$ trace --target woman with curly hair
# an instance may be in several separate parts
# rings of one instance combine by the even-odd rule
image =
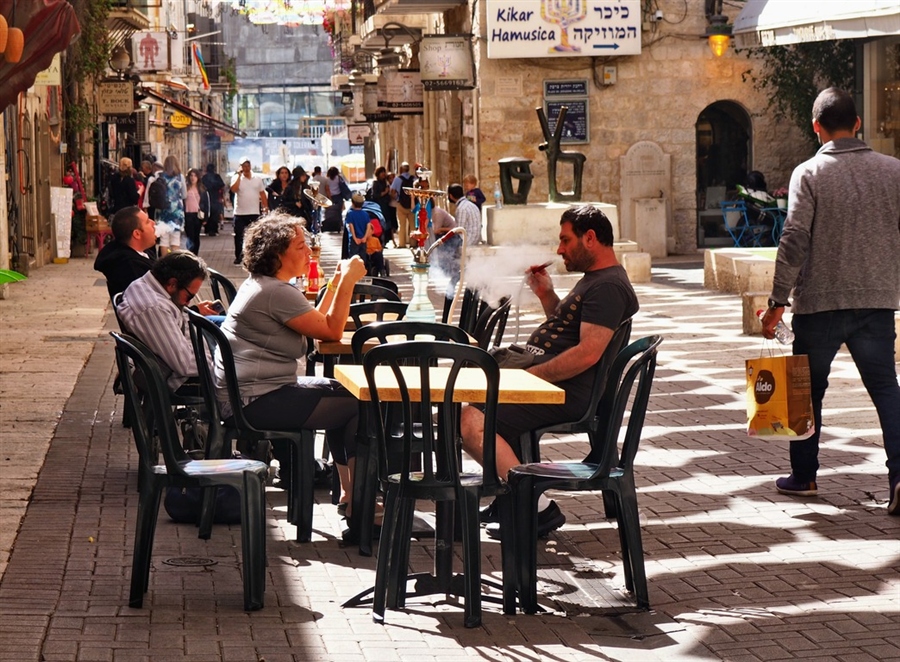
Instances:
[[[231,344],[245,415],[251,424],[270,430],[324,429],[340,477],[342,505],[350,503],[359,409],[359,402],[333,379],[297,376],[297,360],[307,354],[306,339],[339,340],[343,334],[354,286],[367,273],[363,261],[357,257],[339,263],[322,299],[316,308],[289,281],[307,274],[311,253],[301,219],[276,211],[263,217],[248,228],[244,238],[243,267],[250,275],[240,288],[221,328]],[[224,404],[228,399],[219,355],[216,356],[216,377],[219,400]],[[283,467],[287,466],[290,454],[288,445],[276,441],[272,451]],[[290,471],[281,471],[282,482],[289,480]]]

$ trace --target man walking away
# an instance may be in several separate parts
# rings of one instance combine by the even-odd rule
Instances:
[[[855,136],[861,124],[851,95],[831,87],[820,93],[813,106],[813,128],[822,145],[815,156],[795,169],[790,182],[788,215],[778,249],[772,294],[763,321],[764,336],[771,338],[793,288],[793,354],[808,354],[816,431],[809,439],[790,442],[791,475],[776,480],[777,492],[795,496],[816,497],[819,441],[822,423],[822,405],[832,361],[842,344],[846,344],[877,411],[882,429],[890,489],[888,514],[900,516],[900,387],[897,382],[894,351],[895,333],[894,313],[900,301],[900,160],[875,152]]]

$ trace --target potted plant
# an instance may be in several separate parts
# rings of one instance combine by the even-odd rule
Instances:
[[[777,206],[782,209],[786,209],[787,207],[788,190],[785,186],[777,189],[773,192],[773,196],[776,200]]]

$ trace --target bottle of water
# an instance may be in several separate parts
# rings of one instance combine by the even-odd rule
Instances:
[[[495,208],[500,210],[503,206],[502,199],[502,194],[501,187],[499,182],[497,182],[494,188],[493,196],[495,203]]]
[[[784,345],[791,345],[794,340],[794,332],[780,319],[774,330],[774,338],[780,343]],[[757,315],[761,322],[765,314],[764,310],[761,309],[757,311]]]

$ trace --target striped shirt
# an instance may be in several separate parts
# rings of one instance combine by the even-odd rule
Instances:
[[[156,279],[150,271],[128,286],[117,309],[120,318],[129,331],[151,349],[160,361],[160,367],[166,375],[169,388],[173,391],[179,388],[188,378],[198,376],[198,371],[188,331],[188,326],[185,314]]]

